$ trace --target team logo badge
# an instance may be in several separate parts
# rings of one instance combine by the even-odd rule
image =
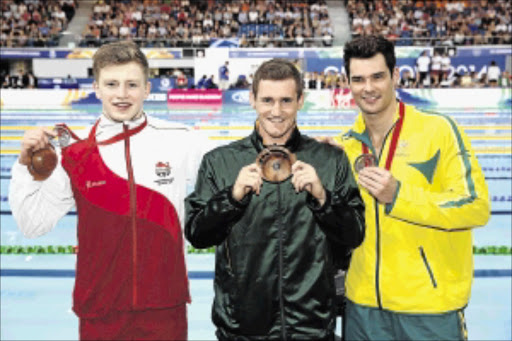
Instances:
[[[154,181],[160,185],[166,184],[170,184],[174,181],[174,177],[170,177],[171,173],[171,167],[168,162],[165,163],[161,161],[156,163],[155,167],[155,171],[156,175],[161,178]]]

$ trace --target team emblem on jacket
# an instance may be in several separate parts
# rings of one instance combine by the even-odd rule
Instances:
[[[161,178],[154,181],[160,185],[166,184],[170,184],[174,181],[174,177],[170,177],[171,173],[171,167],[168,162],[165,163],[161,161],[156,163],[155,168],[155,172],[158,177],[160,177]]]

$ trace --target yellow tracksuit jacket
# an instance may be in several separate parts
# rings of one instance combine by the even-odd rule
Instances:
[[[366,236],[362,244],[354,251],[346,280],[346,295],[353,302],[360,305],[407,313],[440,313],[464,308],[469,300],[473,275],[472,228],[486,225],[490,215],[490,206],[487,186],[481,169],[467,137],[451,118],[441,115],[424,113],[406,104],[403,125],[390,171],[399,184],[393,203],[384,205],[377,202],[365,189],[361,189],[366,208]],[[349,133],[336,137],[348,155],[353,168],[355,158],[362,154],[362,143],[367,144],[371,153],[375,154],[363,119],[360,113]],[[384,168],[390,145],[393,128],[386,138],[379,157],[379,167]],[[395,121],[400,117],[397,110]]]

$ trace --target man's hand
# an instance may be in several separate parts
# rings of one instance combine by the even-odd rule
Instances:
[[[32,155],[36,150],[42,149],[48,146],[50,138],[56,137],[57,133],[52,129],[41,127],[29,130],[24,133],[21,144],[21,149],[19,159],[19,163],[27,166],[30,164]]]
[[[341,144],[337,143],[333,137],[329,136],[317,136],[313,138],[320,143],[324,143],[343,149],[343,147]]]
[[[374,167],[365,167],[358,173],[359,177],[358,181],[359,185],[368,190],[370,194],[376,198],[379,202],[384,204],[391,203],[393,200],[398,184],[397,180],[392,176],[391,172],[388,171],[382,168]]]
[[[239,173],[232,190],[232,195],[235,200],[240,201],[251,191],[258,195],[260,194],[260,189],[263,183],[262,179],[262,175],[260,167],[255,163],[249,165],[242,168]]]
[[[318,200],[320,207],[324,205],[326,199],[326,195],[325,190],[322,183],[317,174],[315,169],[310,165],[304,162],[300,161],[296,161],[292,166],[292,173],[293,175],[291,181],[297,193],[298,192],[305,190]]]

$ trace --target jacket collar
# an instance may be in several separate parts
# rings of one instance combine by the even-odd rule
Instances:
[[[134,120],[119,122],[113,121],[103,114],[100,116],[98,124],[96,131],[96,136],[98,140],[105,140],[123,132],[123,125],[127,125],[128,129],[131,130],[139,126],[145,122],[147,118],[145,112],[140,117]]]
[[[346,134],[347,137],[353,137],[371,147],[371,143],[370,139],[363,116],[360,111],[353,126]],[[397,104],[397,108],[395,111],[393,119],[395,125],[400,116],[399,113],[399,107]],[[405,107],[406,112],[408,111],[408,107],[406,104]]]
[[[296,125],[290,137],[283,146],[295,154],[300,145],[301,138],[301,134]],[[250,139],[253,145],[256,149],[258,153],[268,146],[263,144],[263,140],[255,126],[253,132],[250,136]]]

